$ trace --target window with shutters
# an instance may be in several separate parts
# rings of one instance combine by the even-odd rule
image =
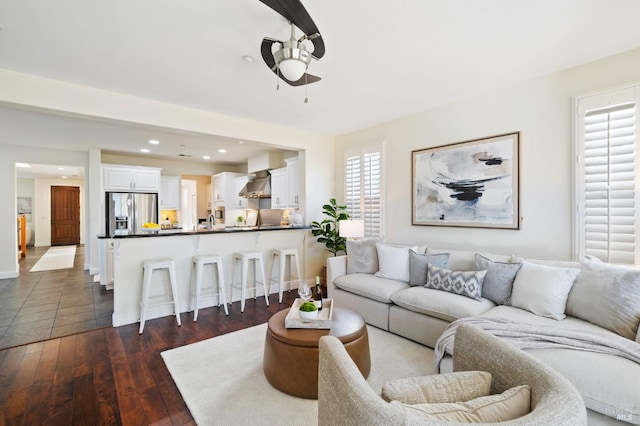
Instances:
[[[382,208],[383,202],[382,179],[382,144],[375,144],[367,147],[350,150],[345,153],[345,203],[350,219],[363,219],[366,237],[378,237],[383,235],[383,213]]]
[[[577,99],[578,122],[576,131],[578,160],[577,187],[576,199],[578,203],[577,210],[577,254],[579,259],[586,255],[592,255],[606,262],[625,264],[640,264],[640,253],[638,227],[640,223],[638,214],[640,210],[637,194],[638,184],[637,174],[640,167],[637,132],[638,100],[640,85]]]

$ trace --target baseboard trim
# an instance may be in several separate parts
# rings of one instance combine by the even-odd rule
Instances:
[[[14,272],[0,272],[0,279],[6,279],[15,278],[19,276],[18,272]]]

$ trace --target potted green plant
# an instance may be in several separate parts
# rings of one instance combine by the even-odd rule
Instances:
[[[346,210],[346,206],[338,205],[335,198],[331,198],[328,204],[323,205],[323,213],[328,217],[319,222],[314,220],[311,225],[312,235],[318,237],[317,242],[325,244],[327,250],[331,252],[335,257],[339,252],[346,251],[346,239],[340,236],[338,230],[338,221],[350,219]]]
[[[303,320],[310,320],[318,318],[318,310],[314,302],[306,301],[300,305],[299,310],[300,318]]]

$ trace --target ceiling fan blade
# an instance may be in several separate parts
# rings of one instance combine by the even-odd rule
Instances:
[[[272,45],[275,43],[279,43],[279,41],[274,39],[265,37],[261,44],[261,54],[264,61],[271,70],[275,72],[277,67],[275,61],[272,51]]]
[[[287,83],[292,86],[302,86],[306,84],[311,84],[321,80],[321,78],[310,74],[306,73],[300,79],[296,81],[292,81],[288,80],[281,75],[280,76],[281,79]],[[305,81],[305,77],[306,75],[306,79]]]
[[[319,31],[316,25],[300,1],[301,0],[260,0],[263,4],[267,5],[301,30],[312,42],[314,46],[313,56],[317,59],[323,58],[325,51],[325,46]],[[310,38],[316,34],[319,34],[313,38]]]

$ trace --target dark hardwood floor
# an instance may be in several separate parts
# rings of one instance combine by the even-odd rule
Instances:
[[[291,305],[297,295],[294,291],[285,295],[282,305],[277,302],[277,295],[270,295],[270,307],[266,306],[264,298],[248,299],[244,313],[240,313],[240,302],[233,303],[227,318],[222,308],[213,307],[200,310],[197,323],[193,322],[193,313],[182,313],[182,327],[176,325],[175,316],[146,321],[144,335],[138,335],[138,324],[133,324],[116,328],[109,327],[7,349],[0,351],[0,425],[182,425],[195,424],[160,355],[163,351],[192,343],[266,322],[274,313]]]

